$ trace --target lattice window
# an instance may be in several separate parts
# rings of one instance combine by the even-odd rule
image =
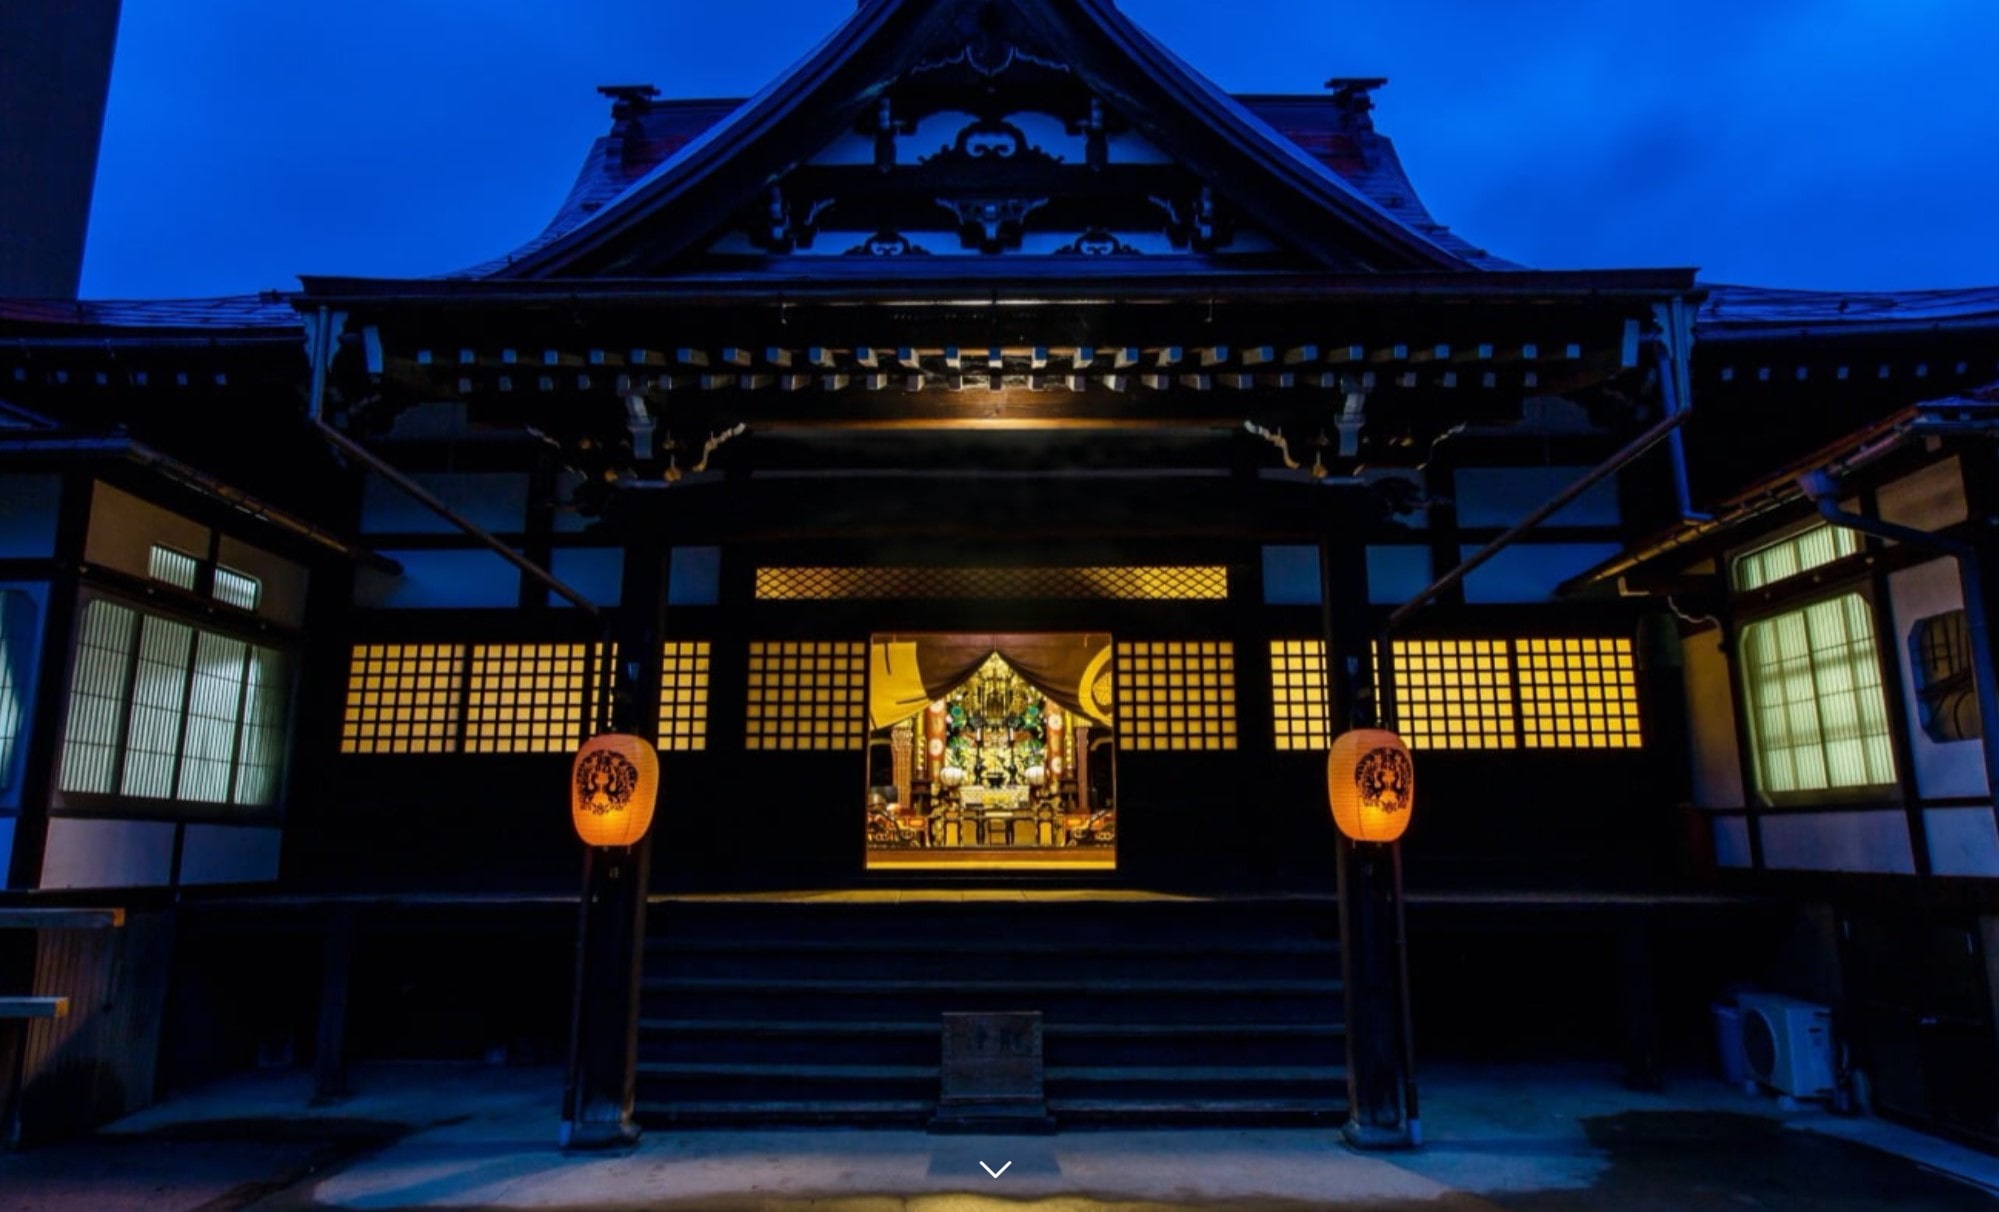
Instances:
[[[242,707],[248,643],[225,636],[203,633],[196,637],[194,663],[188,682],[188,699],[176,794],[179,799],[213,803],[229,802],[239,721]]]
[[[1224,641],[1193,642],[1126,642],[1117,644],[1118,745],[1129,750],[1225,750],[1237,747],[1234,644]]]
[[[865,710],[865,642],[788,641],[751,643],[749,655],[746,747],[755,750],[854,750],[862,747]]]
[[[0,789],[11,783],[16,748],[23,731],[29,690],[24,674],[34,641],[34,612],[26,595],[13,591],[0,591]]]
[[[1642,745],[1632,642],[1624,638],[1520,639],[1514,643],[1523,742],[1527,748],[1636,748]]]
[[[756,595],[759,600],[916,599],[1062,600],[1067,599],[1156,600],[1226,600],[1228,591],[1227,568],[1222,566],[1133,566],[1066,568],[898,568],[768,567],[757,569]]]
[[[195,629],[184,623],[152,615],[143,615],[132,683],[121,790],[124,795],[151,798],[171,798],[175,788],[174,773],[189,679],[189,657]]]
[[[1738,557],[1734,562],[1733,569],[1736,588],[1742,590],[1756,589],[1858,553],[1862,544],[1858,533],[1846,528],[1820,524],[1778,542]]]
[[[290,681],[288,656],[278,650],[252,647],[246,669],[239,734],[237,744],[233,802],[246,805],[269,805],[277,801],[284,752],[286,703]]]
[[[1962,608],[1918,619],[1909,632],[1908,643],[1921,727],[1932,740],[1945,743],[1983,738],[1975,671],[1966,613]]]
[[[218,564],[214,573],[212,596],[217,600],[241,609],[253,611],[257,609],[261,594],[261,582],[258,578]]]
[[[1270,642],[1274,743],[1277,750],[1326,750],[1331,743],[1327,678],[1324,640],[1274,640]]]
[[[1512,749],[1518,744],[1509,643],[1504,640],[1427,640],[1394,641],[1397,731],[1413,749]]]
[[[128,690],[127,677],[139,619],[138,611],[104,600],[90,600],[83,605],[73,666],[58,787],[65,792],[110,794],[116,785],[118,755],[123,737]]]
[[[706,748],[710,675],[710,645],[708,641],[675,641],[664,644],[662,656],[658,747],[662,750],[701,750]]]
[[[150,547],[148,563],[148,574],[150,578],[192,592],[196,586],[199,563],[196,557],[171,548],[156,544]]]
[[[452,644],[410,644],[406,645],[358,645],[353,649],[341,745],[342,753],[442,753],[458,751],[466,647]]]
[[[1762,791],[1775,794],[1894,784],[1895,772],[1887,708],[1869,605],[1860,594],[1847,594],[1750,624],[1742,632],[1741,651],[1756,769]]]
[[[585,644],[500,644],[475,646],[471,653],[465,751],[477,753],[567,752],[580,744],[588,732],[587,689],[590,683],[593,646]]]
[[[286,731],[287,660],[284,654],[231,636],[103,600],[84,603],[74,660],[58,784],[64,792],[217,804],[268,805],[277,802]]]

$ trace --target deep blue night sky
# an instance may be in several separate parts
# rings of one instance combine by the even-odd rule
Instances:
[[[1236,0],[1122,0],[1126,13],[1229,90],[1315,92],[1329,75],[1388,75],[1376,114],[1438,219],[1501,256],[1541,268],[1694,265],[1710,280],[1800,287],[1878,289],[1999,284],[1999,70],[1999,4],[1989,0],[1683,0],[1645,5],[1607,0]],[[598,83],[653,82],[669,96],[746,96],[798,58],[850,11],[849,0],[345,0],[329,7],[254,0],[125,0],[83,283],[85,297],[167,297],[294,287],[297,272],[415,276],[447,271],[505,252],[538,231],[564,195],[591,140],[609,127]]]

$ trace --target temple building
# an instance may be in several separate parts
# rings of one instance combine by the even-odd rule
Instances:
[[[821,46],[751,99],[677,99],[621,84],[567,199],[540,236],[465,271],[422,279],[311,278],[286,295],[128,303],[0,300],[0,829],[10,902],[127,907],[129,925],[81,940],[50,929],[1,976],[33,993],[113,952],[149,972],[116,1009],[30,1028],[27,1079],[120,1037],[123,1101],[255,1058],[406,1055],[545,1054],[565,1031],[579,848],[563,800],[576,746],[613,725],[656,741],[662,768],[636,1062],[641,1120],[921,1119],[935,1095],[940,1010],[1044,1010],[1048,1109],[1058,1123],[1169,1118],[1337,1122],[1370,1096],[1345,1026],[1379,1020],[1395,983],[1359,964],[1326,787],[1326,749],[1347,728],[1390,722],[1414,751],[1419,803],[1402,847],[1416,1039],[1481,1057],[1602,1049],[1653,1080],[1736,981],[1832,1007],[1845,1054],[1838,1092],[1934,1130],[1999,1142],[1999,849],[1985,729],[1999,503],[1999,290],[1844,295],[1707,284],[1686,267],[1544,272],[1510,263],[1436,221],[1375,121],[1380,79],[1334,79],[1317,95],[1225,94],[1103,0],[866,0]]]

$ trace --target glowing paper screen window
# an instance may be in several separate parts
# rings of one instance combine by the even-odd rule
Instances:
[[[658,749],[663,750],[701,750],[706,749],[710,674],[710,645],[708,641],[675,641],[664,644],[662,656]]]
[[[342,753],[449,753],[459,749],[459,726],[462,713],[465,646],[452,644],[410,644],[406,645],[360,645],[353,648],[341,746]]]
[[[1323,640],[1274,640],[1270,642],[1274,742],[1276,750],[1327,750],[1331,743]]]
[[[1742,631],[1741,652],[1757,777],[1762,791],[1775,794],[1894,784],[1896,778],[1888,715],[1869,603],[1859,594],[1848,594],[1746,625]]]
[[[1523,744],[1529,748],[1637,748],[1641,742],[1632,641],[1618,637],[1517,640],[1515,647]]]
[[[580,744],[586,734],[587,698],[593,646],[582,644],[501,644],[476,646],[472,651],[467,712],[465,751],[477,753],[533,753],[566,752]]]
[[[1226,641],[1193,642],[1130,642],[1117,644],[1115,679],[1118,689],[1118,744],[1128,750],[1227,750],[1236,748],[1237,731],[1234,646]]]
[[[1503,640],[1426,640],[1394,641],[1393,646],[1396,674],[1396,729],[1411,749],[1510,749],[1518,746],[1510,642]]]
[[[867,645],[862,642],[826,641],[789,641],[751,643],[749,651],[745,744],[752,750],[858,750],[863,742]]]

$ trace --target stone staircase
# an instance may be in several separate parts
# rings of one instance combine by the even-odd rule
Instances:
[[[829,1123],[924,1124],[939,1092],[941,1016],[946,1011],[1037,1010],[1043,1014],[1047,1102],[1058,1123],[1338,1123],[1345,1110],[1343,1003],[1333,905],[1319,900],[1096,899],[1073,893],[1003,900],[940,898],[900,901],[819,899],[663,900],[651,907],[639,1040],[639,1116],[646,1124]]]

